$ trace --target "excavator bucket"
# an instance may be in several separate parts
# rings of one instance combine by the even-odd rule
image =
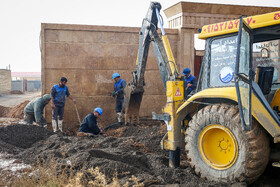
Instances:
[[[125,124],[131,123],[132,124],[138,124],[139,122],[139,112],[143,95],[144,91],[145,90],[136,92],[132,91],[131,85],[127,85],[124,91],[125,95],[124,101],[125,115]]]

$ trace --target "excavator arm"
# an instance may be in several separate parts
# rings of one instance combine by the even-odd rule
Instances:
[[[163,28],[162,19],[160,15],[161,5],[157,2],[151,2],[151,3],[145,18],[143,20],[139,40],[139,45],[137,59],[136,63],[137,67],[136,71],[132,71],[133,79],[126,88],[125,93],[125,97],[126,123],[130,121],[131,117],[134,118],[139,119],[139,111],[144,91],[144,87],[145,83],[144,76],[146,68],[147,60],[150,44],[151,42],[153,45],[154,51],[157,61],[163,84],[166,92],[167,102],[163,110],[163,114],[160,115],[153,113],[153,119],[164,120],[167,125],[167,133],[161,143],[163,149],[170,150],[170,160],[169,164],[171,167],[175,167],[179,165],[179,161],[181,138],[181,122],[177,121],[176,111],[183,102],[184,85],[179,74],[170,46],[169,42]],[[159,36],[158,31],[158,24],[160,25],[162,38]]]
[[[161,75],[162,81],[166,90],[166,82],[169,80],[174,80],[179,76],[172,52],[170,48],[169,42],[163,28],[161,19],[162,19],[159,13],[161,7],[160,3],[155,2],[151,2],[150,6],[147,13],[146,18],[143,19],[142,26],[140,32],[138,54],[136,63],[137,67],[136,71],[132,72],[133,76],[133,81],[131,82],[135,87],[132,93],[143,92],[143,87],[145,84],[144,80],[144,76],[146,68],[147,60],[150,44],[152,42]],[[161,27],[162,33],[162,40],[159,36],[158,31],[157,33],[158,27],[158,21]]]

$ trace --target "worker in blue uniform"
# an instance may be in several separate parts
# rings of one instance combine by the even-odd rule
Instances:
[[[93,113],[88,114],[83,120],[80,126],[79,131],[77,134],[79,136],[92,136],[96,135],[103,132],[101,131],[103,130],[99,129],[97,119],[102,117],[103,111],[101,108],[98,107],[94,109]]]
[[[113,78],[115,82],[114,85],[114,92],[112,94],[115,98],[116,96],[116,104],[115,109],[118,116],[118,122],[121,123],[122,121],[122,112],[124,115],[125,111],[123,106],[124,100],[124,89],[126,85],[126,81],[120,78],[120,74],[118,73],[114,73],[112,76],[112,80]]]
[[[71,96],[67,86],[66,87],[67,82],[67,78],[61,76],[60,83],[53,86],[51,90],[51,97],[52,103],[51,101],[52,113],[52,121],[53,131],[56,132],[57,130],[57,119],[58,121],[58,126],[60,131],[63,132],[62,126],[63,122],[64,108],[66,100],[66,96],[70,98],[74,103],[75,105],[76,101],[72,96]],[[59,115],[59,120],[58,118]]]
[[[195,76],[191,75],[191,70],[189,68],[185,68],[183,71],[183,74],[185,78],[184,79],[184,89],[185,87],[184,94],[184,98],[187,99],[189,98],[189,94],[193,91],[196,90],[197,84],[197,78]]]

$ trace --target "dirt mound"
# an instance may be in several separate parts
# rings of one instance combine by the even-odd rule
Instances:
[[[51,132],[46,129],[37,126],[29,125],[10,125],[12,126],[0,127],[0,139],[1,141],[16,147],[23,148],[28,148],[30,147],[35,143],[41,140],[43,140],[52,135],[52,132]]]
[[[17,118],[21,118],[21,120],[24,116],[24,108],[29,102],[27,99],[26,101],[14,107],[5,107],[0,105],[0,117]]]
[[[162,125],[159,121],[155,123],[143,122],[138,126],[124,126],[108,130],[108,134],[99,135],[92,138],[71,136],[64,136],[60,134],[54,134],[46,129],[37,126],[17,125],[4,127],[0,127],[0,146],[5,148],[1,151],[5,151],[15,155],[14,157],[23,161],[28,164],[36,163],[39,160],[47,162],[54,159],[59,165],[64,166],[68,163],[76,170],[99,167],[104,174],[109,178],[113,177],[117,170],[119,182],[123,184],[134,174],[137,178],[147,186],[152,184],[156,185],[179,184],[182,186],[194,186],[198,184],[201,186],[219,186],[223,185],[200,179],[186,162],[182,161],[181,168],[173,169],[168,167],[168,152],[160,149],[160,142],[162,135],[158,133],[162,129]]]
[[[7,117],[16,118],[23,118],[24,116],[24,110],[25,106],[31,101],[29,101],[28,100],[12,108],[7,115]]]
[[[0,104],[0,117],[6,117],[6,116],[9,112],[11,108],[9,107],[1,106]]]
[[[18,90],[14,90],[9,92],[11,93],[9,94],[23,94],[23,92]]]

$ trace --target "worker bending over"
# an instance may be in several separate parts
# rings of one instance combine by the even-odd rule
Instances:
[[[46,120],[43,116],[43,111],[45,106],[50,102],[51,98],[52,97],[48,94],[46,94],[42,97],[40,97],[36,98],[27,104],[25,108],[24,109],[24,120],[26,123],[27,124],[33,124],[33,122],[36,122],[36,124],[41,126],[42,127],[46,124]]]
[[[83,120],[78,131],[80,131],[76,134],[79,136],[92,136],[96,135],[100,133],[102,133],[102,129],[101,131],[98,126],[97,119],[101,117],[103,113],[103,110],[100,108],[98,107],[94,109],[93,113],[88,114]]]
[[[62,126],[63,122],[64,106],[65,106],[66,98],[65,96],[69,97],[74,103],[75,105],[76,101],[72,96],[71,96],[67,86],[66,87],[67,81],[68,80],[64,77],[61,77],[60,82],[60,83],[53,86],[51,90],[51,94],[52,104],[51,102],[52,110],[52,120],[53,132],[56,132],[57,130],[57,119],[59,115],[58,124],[58,126],[60,131],[63,132]]]
[[[196,89],[197,85],[197,78],[195,76],[191,75],[191,70],[189,68],[185,68],[183,71],[183,75],[185,76],[184,81],[185,90],[184,95],[185,99],[188,99],[189,97],[188,95],[194,90]]]
[[[120,78],[120,77],[119,73],[114,73],[112,76],[112,80],[113,78],[115,82],[114,87],[114,92],[112,94],[115,98],[116,96],[116,104],[115,109],[118,116],[118,122],[121,123],[122,121],[122,112],[123,114],[125,113],[125,109],[123,108],[124,98],[124,89],[126,85],[126,81]]]

